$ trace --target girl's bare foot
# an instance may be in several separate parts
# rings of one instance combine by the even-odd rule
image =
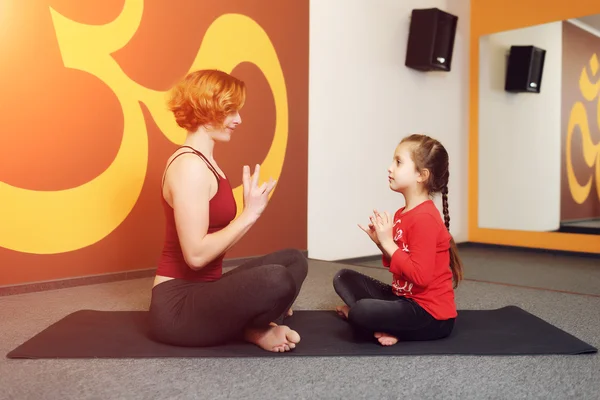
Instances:
[[[343,306],[337,306],[336,308],[336,312],[342,317],[346,319],[348,318],[348,314],[350,309],[349,306],[345,305]]]
[[[300,342],[300,337],[297,332],[284,325],[278,325],[271,323],[268,327],[262,328],[250,328],[246,329],[244,336],[247,341],[255,344],[265,350],[276,352],[284,352],[295,348],[296,344]]]
[[[373,335],[377,338],[381,345],[386,346],[390,346],[395,344],[399,341],[398,340],[395,336],[390,335],[386,333],[381,332],[377,332]]]

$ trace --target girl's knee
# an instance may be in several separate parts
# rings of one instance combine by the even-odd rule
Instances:
[[[350,309],[348,316],[349,321],[352,323],[362,327],[369,327],[373,324],[373,320],[375,316],[374,309],[374,305],[375,301],[372,299],[362,299],[357,301],[355,305]]]
[[[338,289],[342,285],[346,278],[351,272],[352,274],[352,270],[346,269],[342,269],[336,273],[333,279],[333,284],[334,288]]]

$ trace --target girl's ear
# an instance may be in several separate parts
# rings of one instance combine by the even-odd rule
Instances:
[[[417,182],[422,183],[427,182],[430,176],[430,171],[427,169],[422,169],[417,179]]]

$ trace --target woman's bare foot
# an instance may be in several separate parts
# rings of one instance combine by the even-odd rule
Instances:
[[[373,335],[377,338],[381,345],[386,346],[390,346],[396,344],[399,340],[395,337],[386,333],[381,332],[377,332]]]
[[[337,306],[336,308],[336,312],[342,317],[346,319],[348,318],[348,314],[350,309],[349,306],[345,305],[343,306]]]
[[[250,328],[246,329],[244,336],[247,341],[255,344],[265,350],[275,352],[284,352],[295,348],[296,344],[300,342],[300,337],[297,332],[284,325],[278,325],[271,323],[268,327],[262,328]]]

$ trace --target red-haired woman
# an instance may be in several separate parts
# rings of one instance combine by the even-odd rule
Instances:
[[[248,166],[243,167],[244,209],[236,219],[236,203],[228,180],[213,157],[214,142],[228,142],[241,120],[239,112],[245,103],[246,88],[243,82],[228,74],[217,70],[199,70],[189,74],[173,88],[168,104],[178,124],[188,131],[184,145],[177,149],[167,162],[162,183],[162,199],[166,220],[166,235],[155,278],[150,308],[150,324],[153,337],[160,342],[181,346],[212,346],[242,338],[268,351],[281,352],[293,349],[300,340],[298,333],[283,325],[278,325],[286,315],[291,315],[291,306],[297,297],[307,273],[307,260],[300,251],[287,249],[254,259],[222,275],[222,261],[226,252],[248,232],[268,204],[268,196],[275,186],[273,179],[258,186],[259,168],[257,164],[252,177]]]

